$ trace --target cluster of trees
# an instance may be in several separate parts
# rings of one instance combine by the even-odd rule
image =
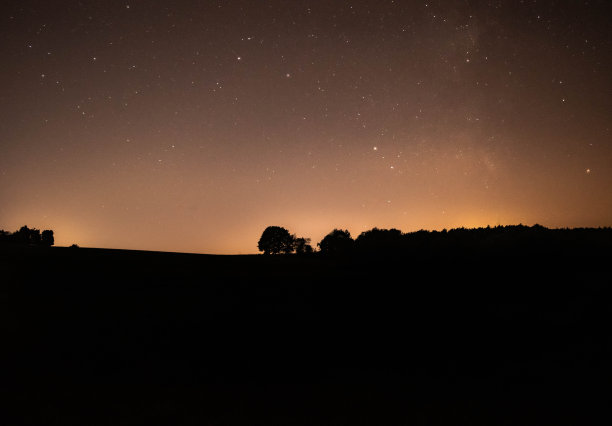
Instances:
[[[367,254],[377,254],[442,253],[446,251],[491,250],[551,250],[556,251],[568,249],[575,250],[585,249],[592,250],[612,250],[612,228],[599,228],[549,229],[541,225],[527,226],[521,224],[515,225],[468,229],[462,228],[438,231],[420,231],[404,233],[397,229],[382,229],[374,228],[361,234],[354,240],[348,230],[335,229],[328,234],[317,244],[320,253],[330,255]],[[310,239],[297,238],[284,228],[272,225],[264,231],[258,245],[259,250],[267,254],[292,253],[313,253],[310,243]]]
[[[342,255],[354,252],[358,247],[359,249],[390,248],[396,246],[399,240],[405,235],[396,229],[381,229],[375,228],[359,235],[357,239],[353,239],[349,231],[340,229],[335,229],[325,236],[317,245],[319,249],[320,253],[332,255]],[[314,250],[310,243],[310,239],[306,238],[298,238],[283,227],[277,226],[269,226],[264,231],[259,241],[258,246],[259,250],[267,254],[288,254],[292,253],[303,254],[313,253]]]
[[[269,226],[264,231],[258,243],[258,249],[266,254],[288,254],[292,253],[303,254],[308,254],[313,252],[313,248],[310,244],[310,238],[305,238],[297,237],[293,234],[290,234],[288,230],[282,227],[276,226]]]
[[[52,230],[43,230],[42,232],[38,229],[33,228],[31,229],[26,226],[22,226],[20,229],[12,233],[4,230],[0,230],[0,243],[5,243],[40,246],[50,246],[54,245],[54,234]]]
[[[279,226],[269,226],[264,231],[258,243],[258,249],[266,254],[288,254],[292,253],[303,254],[309,254],[315,252],[310,243],[311,239],[305,238],[297,237],[286,229]],[[352,238],[348,230],[335,229],[326,236],[317,245],[322,253],[331,254],[344,254],[349,252],[353,249],[355,241]]]

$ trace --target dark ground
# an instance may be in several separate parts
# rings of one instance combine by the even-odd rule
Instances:
[[[142,424],[203,425],[410,425],[467,424],[480,425],[609,424],[608,408],[611,404],[612,362],[610,253],[502,255],[486,251],[435,255],[337,259],[291,256],[215,256],[110,250],[0,246],[0,267],[2,272],[0,324],[2,335],[0,397],[4,404],[1,424],[104,425]]]

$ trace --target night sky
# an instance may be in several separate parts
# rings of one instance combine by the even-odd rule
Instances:
[[[0,228],[13,231],[23,225],[55,231],[57,245],[213,253],[256,253],[258,238],[267,225],[278,225],[315,243],[335,227],[349,230],[353,236],[374,227],[413,230],[537,223],[549,227],[612,226],[612,6],[610,1],[288,1],[44,1],[3,1],[1,7],[0,216]]]

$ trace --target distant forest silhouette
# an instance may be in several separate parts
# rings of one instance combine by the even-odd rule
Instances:
[[[510,254],[546,253],[553,254],[585,254],[604,250],[612,250],[612,227],[588,228],[564,228],[552,229],[539,225],[527,226],[520,224],[514,225],[474,228],[457,228],[439,231],[422,230],[404,233],[397,229],[381,229],[376,227],[363,232],[354,239],[348,230],[334,229],[325,236],[314,248],[310,238],[299,237],[280,226],[269,226],[264,230],[258,243],[258,249],[266,255],[322,255],[330,257],[365,256],[428,255],[464,254],[472,252]],[[23,226],[13,233],[0,229],[0,244],[11,245],[49,247],[54,245],[54,230],[42,230]]]
[[[550,229],[540,225],[527,226],[521,224],[514,225],[467,229],[462,227],[448,230],[434,231],[421,230],[414,232],[404,233],[397,229],[382,229],[376,228],[363,232],[354,240],[348,230],[334,229],[317,244],[319,254],[332,256],[365,255],[369,256],[403,254],[441,254],[459,251],[463,253],[474,251],[502,251],[506,254],[515,250],[525,253],[546,251],[552,253],[601,250],[612,248],[612,228],[572,228]],[[258,243],[258,249],[266,254],[306,254],[315,253],[309,239],[297,237],[281,226],[269,226],[263,233]]]
[[[12,233],[4,230],[0,230],[0,243],[39,246],[50,246],[54,245],[54,234],[52,230],[43,230],[42,233],[39,229],[33,228],[31,229],[26,226],[22,226],[20,229]]]

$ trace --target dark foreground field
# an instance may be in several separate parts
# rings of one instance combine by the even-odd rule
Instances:
[[[3,424],[104,425],[152,424],[187,425],[407,425],[467,424],[482,425],[603,424],[611,402],[612,359],[610,253],[597,251],[547,254],[547,249],[520,255],[487,251],[336,259],[293,256],[216,256],[67,248],[1,247],[1,391]]]

